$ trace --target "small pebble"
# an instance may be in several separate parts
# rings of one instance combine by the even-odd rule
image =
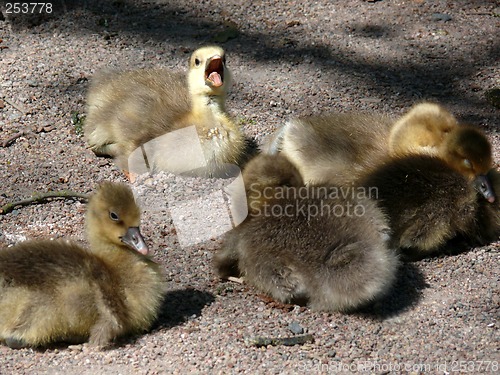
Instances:
[[[288,329],[295,334],[302,334],[304,333],[304,329],[300,324],[296,322],[293,322],[288,325]]]

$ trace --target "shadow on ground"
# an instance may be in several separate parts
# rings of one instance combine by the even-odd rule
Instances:
[[[357,311],[356,314],[373,319],[384,320],[400,314],[414,306],[419,302],[423,290],[429,286],[426,282],[422,273],[415,263],[403,263],[398,274],[396,283],[388,294],[373,304],[365,307]]]
[[[278,25],[272,29],[272,35],[256,31],[243,31],[231,18],[231,13],[214,16],[209,4],[198,3],[197,9],[189,9],[174,1],[141,2],[132,0],[120,0],[101,2],[94,0],[81,1],[71,0],[53,2],[54,9],[52,13],[7,16],[15,31],[28,31],[40,25],[65,18],[65,22],[73,25],[73,34],[98,34],[110,43],[118,36],[129,36],[143,40],[146,45],[150,39],[159,42],[175,39],[191,49],[186,54],[200,45],[214,42],[214,37],[228,28],[234,28],[236,35],[225,43],[225,47],[233,53],[237,53],[262,62],[277,61],[292,65],[303,61],[305,56],[311,58],[313,66],[319,66],[324,73],[338,71],[351,75],[364,77],[366,86],[375,92],[395,92],[412,100],[432,97],[444,104],[459,101],[465,105],[480,106],[485,104],[476,102],[462,89],[456,87],[457,78],[466,79],[473,77],[481,67],[496,64],[500,49],[500,38],[487,47],[478,45],[478,50],[474,51],[475,61],[470,61],[469,51],[451,51],[448,55],[442,56],[440,50],[424,44],[419,44],[420,54],[427,57],[425,63],[417,63],[410,61],[389,63],[375,59],[369,61],[352,53],[349,46],[332,46],[310,41],[306,30],[296,29],[291,33],[289,28]],[[354,23],[348,27],[350,33],[356,37],[381,40],[385,38],[404,37],[403,31],[390,29],[386,26],[367,21]],[[491,5],[488,1],[477,0],[468,2],[468,8]]]
[[[214,302],[215,298],[211,293],[190,288],[169,291],[166,295],[161,308],[159,316],[156,323],[153,328],[154,330],[174,327],[183,323],[190,317],[196,317],[200,315],[203,308]]]

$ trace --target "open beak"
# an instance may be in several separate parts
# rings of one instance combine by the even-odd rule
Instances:
[[[474,183],[474,185],[476,189],[488,202],[493,203],[495,200],[495,193],[489,179],[486,175],[479,175],[475,178]]]
[[[142,236],[138,227],[129,227],[125,235],[121,237],[121,241],[133,249],[144,255],[147,255],[149,251],[147,246]]]
[[[205,79],[208,85],[215,87],[221,87],[224,82],[224,65],[223,60],[220,56],[216,55],[207,61],[205,72]]]

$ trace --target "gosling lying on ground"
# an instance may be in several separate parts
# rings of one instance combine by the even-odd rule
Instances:
[[[397,255],[387,246],[387,226],[385,217],[370,198],[360,199],[352,197],[346,199],[329,197],[326,190],[303,186],[301,177],[296,168],[281,155],[266,155],[262,154],[250,161],[243,173],[249,200],[249,215],[243,223],[227,233],[223,247],[215,254],[214,263],[219,277],[243,276],[247,282],[263,292],[284,303],[297,302],[307,302],[314,310],[335,311],[346,311],[354,309],[376,299],[388,291],[393,284],[398,267]],[[298,189],[306,189],[310,198],[297,198]]]
[[[59,342],[79,343],[89,341],[92,345],[106,346],[119,336],[142,332],[150,328],[158,313],[163,296],[165,285],[159,266],[147,257],[148,249],[139,231],[140,213],[130,189],[124,184],[103,183],[89,201],[86,219],[88,238],[91,247],[87,250],[76,243],[64,240],[31,240],[0,250],[0,339],[13,348],[29,346],[37,347]]]

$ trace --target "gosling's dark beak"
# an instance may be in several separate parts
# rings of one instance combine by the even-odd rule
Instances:
[[[142,236],[138,227],[129,227],[125,235],[121,237],[121,241],[127,245],[131,248],[139,252],[144,255],[147,255],[149,251],[147,246]]]
[[[479,175],[475,178],[474,183],[474,185],[476,189],[488,202],[493,203],[495,200],[495,193],[489,179],[486,175]]]
[[[205,72],[205,78],[208,84],[214,87],[219,87],[223,85],[224,79],[224,65],[222,57],[215,55],[207,61]]]

